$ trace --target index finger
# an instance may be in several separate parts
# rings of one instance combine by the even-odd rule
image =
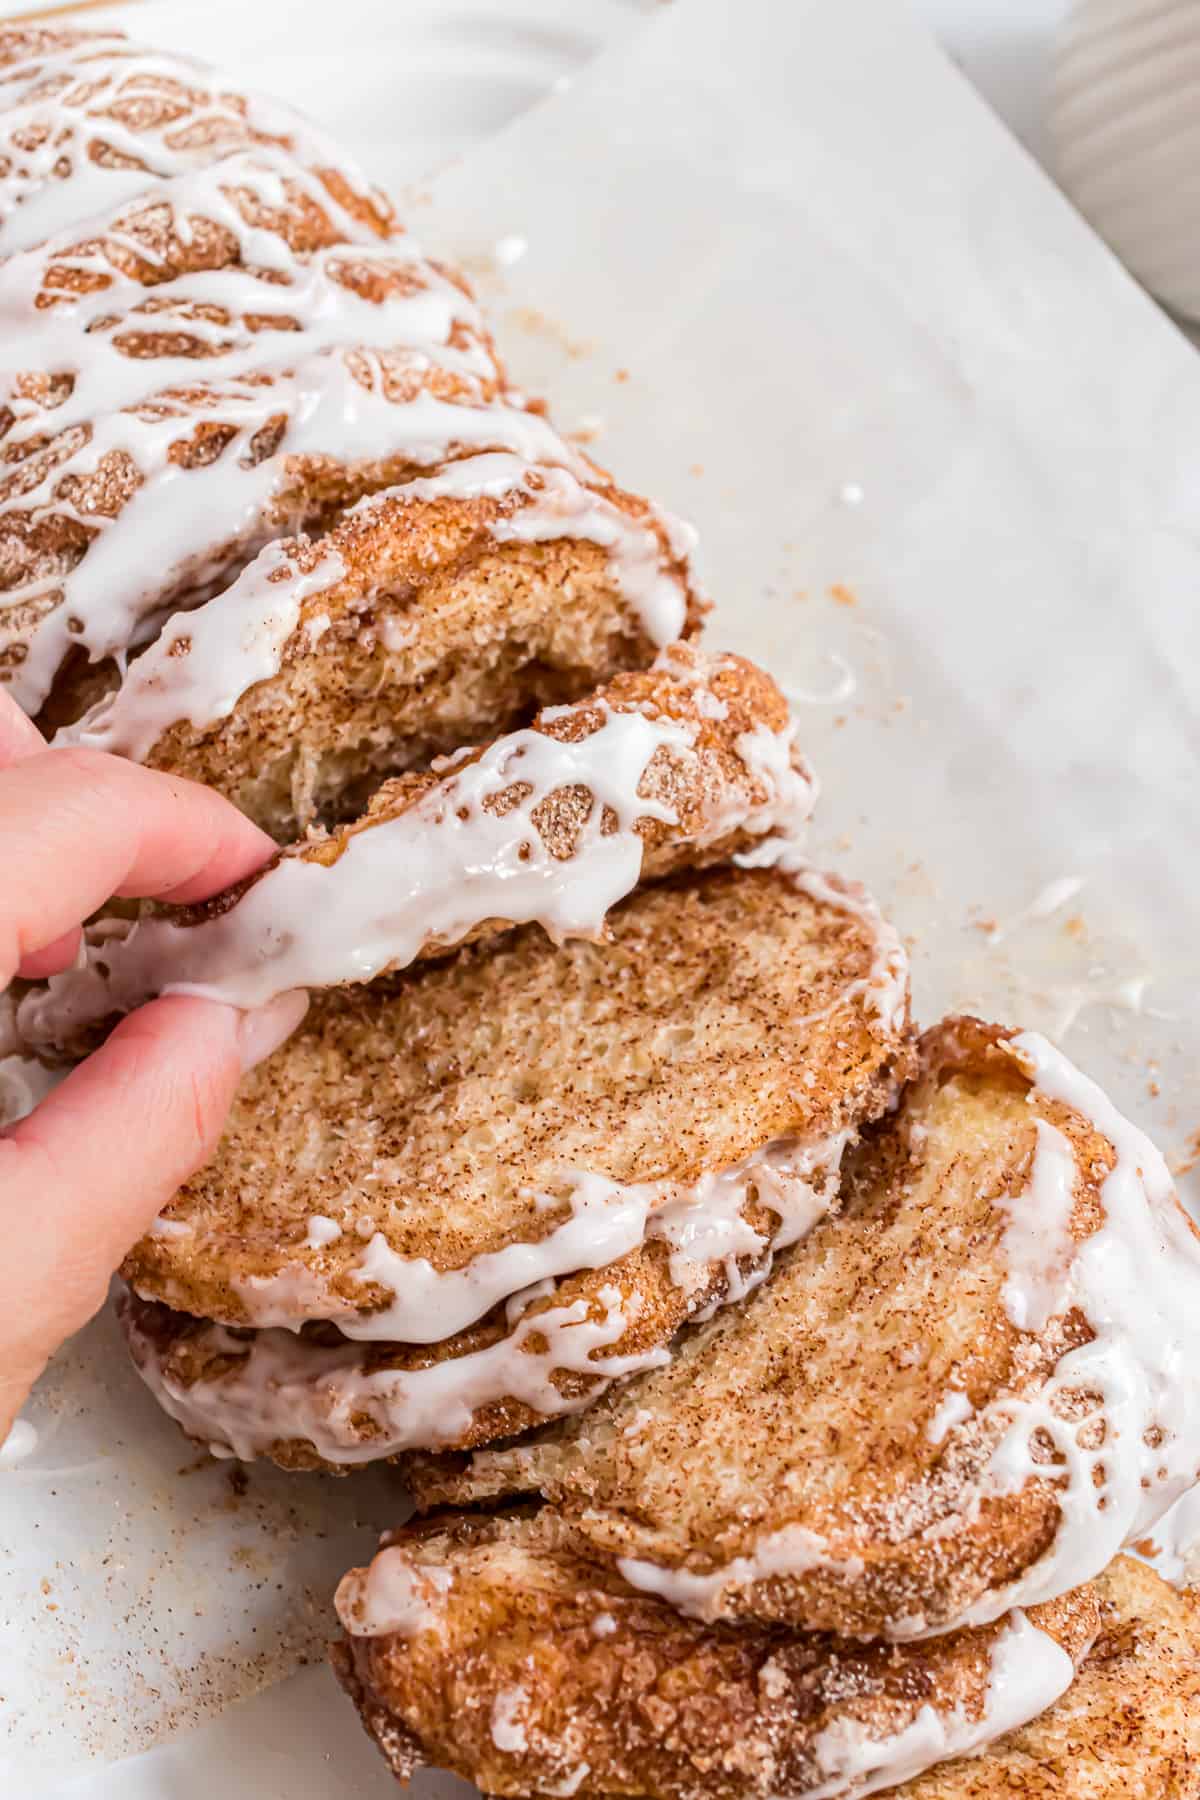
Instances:
[[[150,770],[104,753],[74,747],[45,750],[0,772],[0,842],[6,846],[4,882],[0,887],[0,989],[11,979],[22,960],[50,946],[114,895],[188,902],[210,897],[260,867],[276,850],[272,841],[222,797],[196,783]]]

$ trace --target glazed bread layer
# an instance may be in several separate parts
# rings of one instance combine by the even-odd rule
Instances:
[[[555,1504],[562,1528],[588,1555],[609,1557],[632,1582],[698,1615],[910,1638],[988,1620],[1061,1593],[1096,1574],[1123,1543],[1135,1541],[1196,1478],[1200,1457],[1196,1364],[1200,1249],[1154,1147],[1045,1040],[958,1019],[925,1035],[921,1070],[896,1115],[882,1122],[846,1161],[839,1213],[817,1226],[743,1307],[693,1331],[669,1365],[608,1393],[586,1414],[523,1444],[413,1471],[422,1504],[448,1504],[539,1490]]]
[[[5,168],[5,185],[0,198],[0,257],[29,248],[145,190],[154,181],[205,168],[240,149],[285,149],[325,184],[331,197],[383,233],[390,227],[391,211],[383,197],[350,176],[341,153],[308,121],[277,101],[233,90],[207,65],[189,56],[151,50],[130,41],[123,32],[57,24],[49,27],[30,22],[0,26],[0,156]]]
[[[360,983],[516,923],[539,922],[554,938],[602,933],[607,912],[642,880],[729,858],[771,831],[799,832],[812,810],[816,785],[796,746],[788,705],[770,678],[739,657],[707,655],[677,644],[647,672],[623,675],[587,701],[546,711],[526,729],[429,772],[385,783],[357,823],[295,846],[273,866],[201,909],[116,924],[107,920],[89,932],[83,962],[24,995],[17,1009],[17,1032],[34,1052],[81,1052],[111,1019],[163,990],[196,993],[243,1006],[258,1005],[291,988]]]
[[[1200,1793],[1200,1594],[1174,1590],[1141,1564],[1124,1557],[1116,1559],[1096,1584],[1101,1601],[1101,1631],[1076,1680],[1063,1698],[1026,1726],[1011,1733],[979,1757],[956,1760],[898,1789],[896,1800],[1094,1800],[1195,1800]]]
[[[1092,1587],[996,1624],[916,1646],[857,1645],[824,1635],[701,1625],[571,1553],[543,1516],[509,1512],[495,1517],[452,1515],[399,1531],[368,1569],[352,1571],[338,1589],[338,1608],[347,1636],[332,1650],[336,1669],[388,1763],[403,1780],[423,1763],[449,1769],[493,1795],[645,1796],[649,1800],[797,1800],[862,1795],[961,1751],[974,1751],[1061,1696],[1101,1627],[1098,1595]]]
[[[392,1276],[371,1277],[370,1262],[422,1260],[437,1272],[459,1269],[512,1243],[548,1239],[570,1220],[575,1177],[594,1174],[614,1183],[693,1182],[781,1139],[823,1140],[849,1124],[905,1043],[905,967],[896,939],[854,892],[814,898],[803,878],[773,869],[722,868],[641,890],[611,915],[609,941],[552,945],[541,932],[527,929],[365,988],[318,994],[300,1031],[242,1084],[217,1156],[179,1191],[162,1226],[137,1244],[124,1269],[136,1291],[195,1314],[241,1324],[290,1324],[324,1316],[373,1337],[395,1297]],[[316,1248],[307,1240],[314,1215],[332,1220],[339,1234]],[[427,1341],[446,1334],[443,1310]]]
[[[793,871],[722,868],[642,890],[612,915],[610,941],[555,947],[529,929],[363,990],[318,995],[300,1032],[241,1088],[222,1147],[127,1259],[125,1274],[137,1292],[203,1319],[289,1328],[281,1368],[276,1333],[259,1344],[185,1321],[135,1315],[145,1346],[139,1355],[186,1389],[187,1428],[216,1443],[243,1427],[259,1452],[280,1450],[280,1423],[308,1421],[328,1460],[351,1462],[405,1447],[418,1395],[379,1373],[439,1363],[453,1383],[422,1442],[479,1442],[574,1403],[631,1357],[659,1357],[678,1325],[701,1305],[743,1289],[831,1203],[844,1144],[890,1103],[907,1060],[906,973],[898,942],[860,894]],[[306,1321],[335,1320],[348,1343],[290,1337]],[[482,1388],[470,1354],[500,1344]]]
[[[108,750],[215,786],[283,843],[319,821],[344,819],[383,775],[423,765],[433,756],[499,735],[524,721],[536,707],[573,701],[622,669],[644,667],[667,641],[696,632],[704,607],[686,568],[691,534],[647,503],[593,477],[507,455],[485,453],[362,501],[318,541],[290,539],[268,546],[224,593],[170,621],[114,688],[54,740]]]
[[[426,260],[351,164],[307,128],[259,130],[260,103],[215,91],[195,65],[136,51],[129,65],[119,39],[19,31],[0,42],[0,140],[15,128],[63,141],[63,180],[19,147],[10,234],[22,220],[32,233],[0,261],[0,308],[12,327],[0,351],[0,676],[21,705],[51,728],[73,720],[111,684],[109,661],[149,641],[170,609],[197,604],[218,591],[278,532],[326,525],[354,499],[475,450],[510,451],[525,458],[584,467],[541,416],[509,397],[491,340],[463,279]],[[107,136],[122,137],[128,158],[121,179],[101,180]],[[203,114],[196,138],[172,145],[168,112]],[[80,95],[94,68],[102,100],[89,124]],[[39,215],[53,226],[43,240],[32,223]]]

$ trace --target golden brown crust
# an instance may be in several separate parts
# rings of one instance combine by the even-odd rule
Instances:
[[[579,743],[601,728],[610,713],[634,712],[684,725],[694,734],[685,752],[664,746],[655,752],[637,789],[641,797],[674,816],[644,815],[633,825],[644,845],[641,881],[657,880],[685,869],[723,862],[752,845],[756,835],[734,825],[717,837],[711,827],[724,811],[746,813],[768,805],[773,797],[764,774],[749,767],[740,741],[749,733],[784,734],[790,717],[787,702],[774,680],[757,666],[731,653],[713,657],[680,642],[653,668],[621,672],[598,691],[562,712],[558,704],[533,718],[530,728],[558,742]],[[400,816],[486,753],[487,745],[454,757],[452,768],[409,773],[385,780],[371,796],[362,816],[329,832],[312,833],[282,854],[332,867],[355,838]],[[552,790],[535,810],[532,822],[539,838],[557,860],[574,856],[596,797],[576,783]],[[185,926],[227,912],[275,866],[274,862],[206,903],[172,913]],[[428,957],[510,928],[504,920],[486,920],[462,938],[431,938],[418,954]],[[517,782],[483,804],[501,816],[523,793]],[[786,756],[790,767],[814,791],[808,767],[794,745]]]
[[[783,1573],[745,1565],[707,1598],[717,1614],[857,1633],[883,1632],[903,1621],[937,1630],[1032,1565],[1052,1545],[1060,1518],[1058,1478],[1049,1472],[1011,1493],[980,1492],[983,1474],[1008,1420],[987,1406],[998,1397],[1037,1395],[1065,1351],[1091,1335],[1081,1314],[1052,1318],[1041,1332],[1018,1332],[1004,1304],[1006,1200],[1029,1183],[1038,1118],[1054,1124],[1073,1145],[1077,1170],[1071,1233],[1081,1239],[1103,1223],[1099,1186],[1114,1160],[1113,1145],[1086,1120],[1035,1089],[1006,1045],[1012,1034],[971,1020],[950,1020],[921,1040],[921,1070],[896,1114],[869,1132],[845,1165],[842,1206],[783,1259],[772,1280],[742,1307],[693,1332],[668,1368],[648,1373],[601,1398],[583,1418],[553,1425],[526,1444],[478,1454],[464,1464],[415,1457],[410,1470],[420,1505],[451,1504],[538,1490],[555,1503],[564,1527],[587,1554],[646,1559],[662,1569],[705,1577],[749,1556],[774,1533],[795,1526],[820,1554],[785,1557]],[[948,1395],[959,1393],[966,1416],[942,1412]]]
[[[356,189],[341,169],[329,167],[300,140],[283,107],[272,106],[270,128],[260,121],[253,103],[192,60],[157,54],[152,70],[144,66],[144,50],[121,31],[59,23],[47,26],[29,22],[0,26],[0,70],[5,71],[8,89],[0,116],[0,153],[8,173],[18,172],[13,213],[20,224],[22,206],[45,185],[69,183],[81,165],[118,172],[141,168],[151,180],[161,166],[200,168],[246,148],[281,148],[300,158],[321,178],[333,199],[361,223],[385,236],[393,222],[390,206],[378,192]],[[45,155],[53,125],[48,116],[38,117],[36,109],[54,100],[69,106],[74,134],[61,127],[53,160]],[[0,254],[9,248],[0,230]]]
[[[934,1770],[897,1790],[896,1800],[1118,1800],[1196,1800],[1200,1795],[1200,1593],[1174,1591],[1145,1566],[1122,1556],[1096,1584],[1102,1602],[1101,1633],[1070,1691],[1036,1721],[1012,1733],[978,1759],[960,1759]]]
[[[572,941],[557,950],[533,927],[372,985],[317,995],[301,1031],[242,1086],[220,1149],[168,1208],[183,1233],[145,1237],[126,1260],[125,1275],[140,1293],[199,1316],[249,1323],[247,1277],[294,1276],[297,1268],[319,1278],[324,1313],[372,1311],[387,1292],[353,1280],[364,1239],[379,1230],[396,1252],[449,1270],[508,1243],[542,1237],[568,1216],[562,1171],[583,1168],[618,1181],[693,1181],[784,1135],[816,1143],[881,1107],[907,1048],[906,1027],[879,1019],[870,987],[878,947],[875,926],[834,901],[815,900],[778,871],[721,868],[641,890],[612,914],[609,942]],[[337,1242],[315,1249],[305,1244],[309,1216],[332,1217],[344,1230]],[[537,1193],[564,1193],[552,1208],[537,1205]]]
[[[510,1512],[493,1518],[453,1514],[393,1534],[387,1556],[401,1556],[419,1599],[416,1629],[407,1635],[349,1636],[336,1647],[334,1667],[396,1773],[406,1778],[421,1763],[448,1768],[492,1794],[533,1798],[577,1781],[581,1797],[645,1795],[650,1800],[716,1800],[856,1791],[853,1779],[840,1783],[831,1743],[848,1739],[886,1740],[910,1728],[924,1709],[978,1723],[989,1698],[993,1652],[1005,1630],[1004,1623],[911,1646],[857,1645],[824,1635],[708,1626],[686,1619],[658,1600],[635,1594],[615,1575],[575,1557],[543,1515]],[[1030,1612],[1028,1624],[1049,1635],[1078,1665],[1100,1628],[1099,1595],[1090,1587]],[[359,1608],[353,1575],[338,1593],[344,1617],[352,1623]]]
[[[339,557],[345,573],[308,596],[283,651],[280,673],[249,688],[226,718],[198,727],[184,720],[167,728],[144,759],[151,765],[214,785],[282,841],[318,819],[337,820],[387,773],[421,766],[429,757],[506,732],[540,707],[574,701],[621,670],[646,666],[657,648],[621,584],[618,566],[608,551],[570,531],[543,543],[500,539],[496,529],[535,508],[552,473],[531,467],[526,480],[509,494],[426,498],[401,486],[348,515],[317,541],[285,540],[283,568],[303,577],[328,557]],[[605,504],[657,541],[661,579],[677,587],[683,604],[685,638],[696,634],[706,606],[691,580],[684,553],[649,503],[614,487],[595,488]]]

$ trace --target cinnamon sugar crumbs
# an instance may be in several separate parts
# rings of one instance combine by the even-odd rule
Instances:
[[[1191,1136],[1183,1156],[1173,1162],[1170,1166],[1172,1174],[1177,1177],[1187,1174],[1200,1162],[1200,1129],[1196,1129]]]
[[[858,603],[857,597],[849,587],[841,583],[834,583],[827,590],[831,599],[837,604],[844,607],[855,607]]]

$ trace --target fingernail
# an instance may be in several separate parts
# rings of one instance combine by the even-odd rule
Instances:
[[[273,1053],[294,1031],[305,1015],[309,1002],[308,991],[297,989],[280,994],[264,1006],[245,1013],[238,1026],[238,1046],[243,1072],[252,1069]]]

